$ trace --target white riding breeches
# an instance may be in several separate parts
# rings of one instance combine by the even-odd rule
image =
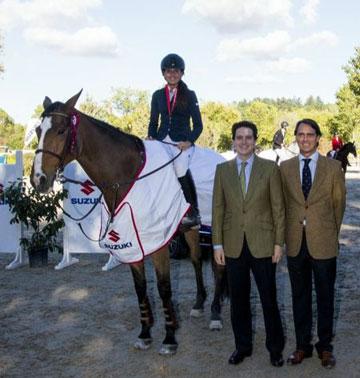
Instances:
[[[189,168],[190,160],[190,159],[194,146],[192,146],[186,150],[183,150],[183,151],[173,162],[176,175],[179,178],[184,176]],[[163,145],[171,159],[175,157],[175,156],[179,154],[180,150],[179,148],[170,144],[163,144]],[[177,144],[177,142],[172,141],[170,137],[166,135],[166,138],[162,141],[169,143]]]

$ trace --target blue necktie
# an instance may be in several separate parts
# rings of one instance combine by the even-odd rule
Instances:
[[[302,173],[302,190],[304,195],[305,201],[308,197],[309,193],[311,189],[312,183],[311,172],[309,166],[311,159],[303,159],[304,163],[304,165]]]

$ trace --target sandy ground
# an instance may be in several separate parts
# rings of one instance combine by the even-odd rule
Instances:
[[[359,257],[360,223],[360,167],[353,166],[347,175],[348,201],[341,237],[341,255],[338,261],[338,271],[336,287],[335,352],[337,359],[337,367],[330,371],[322,368],[317,357],[305,360],[300,366],[275,368],[270,365],[269,357],[264,345],[264,326],[257,292],[253,285],[253,309],[255,326],[253,355],[238,366],[229,366],[227,360],[234,347],[229,318],[229,303],[224,304],[224,330],[211,332],[208,328],[210,312],[210,299],[206,303],[206,311],[202,318],[192,319],[188,316],[195,296],[195,282],[190,260],[172,261],[172,278],[174,297],[178,310],[181,326],[177,334],[179,345],[178,354],[168,358],[158,355],[158,350],[164,336],[163,319],[151,264],[147,265],[149,294],[154,305],[156,322],[153,331],[154,342],[149,350],[142,352],[133,349],[133,344],[139,331],[138,309],[129,268],[121,266],[109,272],[102,272],[101,267],[108,259],[103,255],[80,255],[80,263],[58,272],[53,269],[61,256],[52,254],[48,268],[21,268],[15,271],[4,271],[5,266],[12,260],[12,255],[0,253],[0,377],[233,377],[360,377],[360,261]],[[294,349],[294,336],[290,289],[286,265],[284,258],[278,269],[278,297],[287,340],[284,355],[288,355]],[[211,298],[213,290],[213,280],[209,262],[206,262],[204,270],[206,284]]]

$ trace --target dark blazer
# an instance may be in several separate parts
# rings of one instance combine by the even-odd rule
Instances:
[[[275,244],[283,246],[284,242],[285,220],[285,213],[280,171],[274,162],[261,158],[255,155],[246,196],[244,200],[241,190],[241,186],[237,168],[236,159],[217,165],[214,182],[212,228],[212,240],[214,245],[219,244],[223,245],[225,257],[238,258],[241,253],[245,233],[251,254],[257,258],[272,257]]]
[[[273,148],[281,148],[281,146],[284,142],[284,136],[281,129],[278,129],[274,135],[273,140]]]
[[[346,192],[344,175],[341,169],[341,165],[338,161],[319,155],[314,180],[307,200],[305,201],[301,186],[299,162],[298,156],[283,162],[280,167],[286,206],[286,225],[285,236],[288,256],[294,257],[299,253],[303,235],[303,221],[306,217],[306,239],[308,248],[310,255],[316,259],[327,259],[332,258],[338,255],[338,239],[345,208]]]
[[[186,101],[186,105],[184,105],[177,103],[174,108],[170,119],[168,112],[165,90],[165,88],[155,91],[152,97],[150,121],[148,129],[148,136],[158,140],[163,140],[168,134],[174,142],[185,141],[189,141],[193,144],[201,134],[203,127],[201,116],[197,99],[195,92],[190,90],[186,87],[182,89],[185,91]],[[190,126],[190,117],[192,120],[192,129]],[[159,127],[159,115],[161,118]]]

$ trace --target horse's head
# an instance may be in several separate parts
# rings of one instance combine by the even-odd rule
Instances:
[[[54,103],[46,96],[43,102],[44,111],[41,116],[42,120],[41,124],[37,127],[36,131],[38,139],[38,147],[35,153],[30,179],[31,183],[35,189],[41,192],[47,192],[51,189],[58,170],[63,168],[66,164],[75,158],[76,131],[78,115],[74,114],[74,108],[81,93],[81,91],[65,103],[57,102]]]
[[[355,158],[357,157],[357,154],[355,142],[349,142],[349,153],[352,153]]]

